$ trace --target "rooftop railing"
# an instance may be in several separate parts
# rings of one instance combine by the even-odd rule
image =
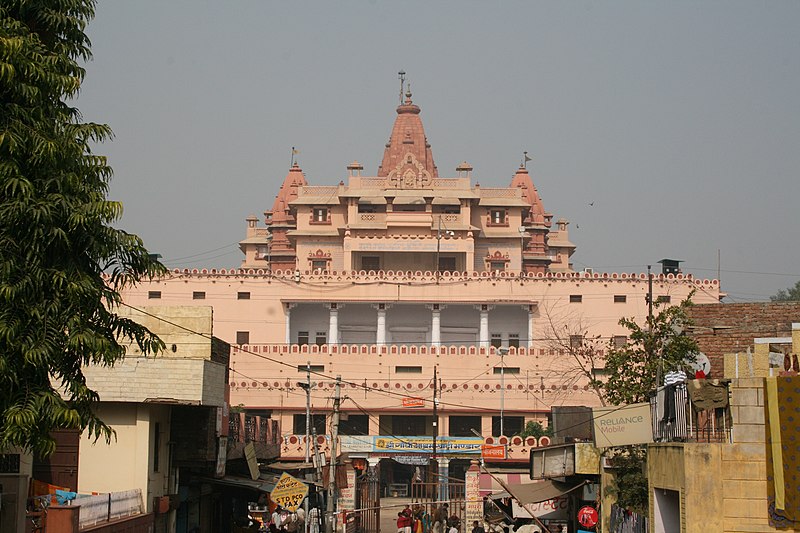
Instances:
[[[717,402],[692,401],[687,388],[687,382],[681,382],[660,388],[650,399],[653,436],[655,442],[713,442],[718,443],[731,442],[731,432],[732,422],[730,406],[727,401],[728,391],[727,383],[714,380],[696,380],[704,383],[697,383],[698,388],[720,387],[725,389],[717,392]]]

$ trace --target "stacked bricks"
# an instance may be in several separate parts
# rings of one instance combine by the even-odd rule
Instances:
[[[697,340],[701,351],[707,355],[711,363],[711,377],[719,378],[723,377],[724,364],[723,357],[726,353],[745,352],[748,346],[752,346],[754,338],[773,337],[790,337],[792,333],[792,323],[800,322],[800,302],[765,302],[761,303],[726,304],[700,304],[690,307],[689,314],[697,328],[692,332],[692,336]]]
[[[767,521],[767,499],[765,441],[764,382],[763,378],[734,379],[731,384],[731,410],[734,424],[733,429],[733,444],[722,446],[723,512],[724,531],[740,531],[744,532],[773,531]]]

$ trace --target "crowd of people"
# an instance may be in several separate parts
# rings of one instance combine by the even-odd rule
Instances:
[[[398,512],[397,525],[397,533],[462,533],[461,520],[457,514],[450,512],[448,503],[443,503],[439,505],[434,504],[429,511],[427,507],[421,504],[407,505],[402,511]],[[473,533],[484,533],[473,528]]]

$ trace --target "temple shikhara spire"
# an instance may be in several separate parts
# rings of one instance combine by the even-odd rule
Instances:
[[[434,162],[431,147],[426,137],[420,114],[420,107],[412,103],[410,86],[405,93],[405,99],[397,108],[397,115],[389,140],[386,144],[383,158],[377,174],[380,177],[385,177],[394,171],[398,171],[398,167],[406,167],[410,164],[407,160],[409,154],[413,156],[413,160],[421,164],[423,169],[427,172],[430,178],[438,178],[438,172]]]
[[[420,106],[413,102],[410,84],[400,71],[400,101],[381,163],[375,176],[363,176],[363,166],[355,161],[347,166],[347,177],[337,185],[310,185],[294,162],[280,189],[271,211],[266,212],[266,228],[261,228],[249,217],[247,238],[239,244],[246,256],[241,267],[275,270],[372,271],[407,270],[437,272],[513,272],[529,273],[571,272],[570,258],[576,247],[568,239],[567,220],[562,219],[553,227],[553,215],[546,211],[526,166],[529,159],[527,153],[508,187],[484,187],[472,182],[472,168],[465,160],[456,167],[454,177],[440,177],[422,121]]]

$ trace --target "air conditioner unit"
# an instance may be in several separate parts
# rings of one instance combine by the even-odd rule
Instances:
[[[613,463],[613,458],[609,457],[602,457],[601,460],[601,465],[603,469],[614,469],[615,467]]]

